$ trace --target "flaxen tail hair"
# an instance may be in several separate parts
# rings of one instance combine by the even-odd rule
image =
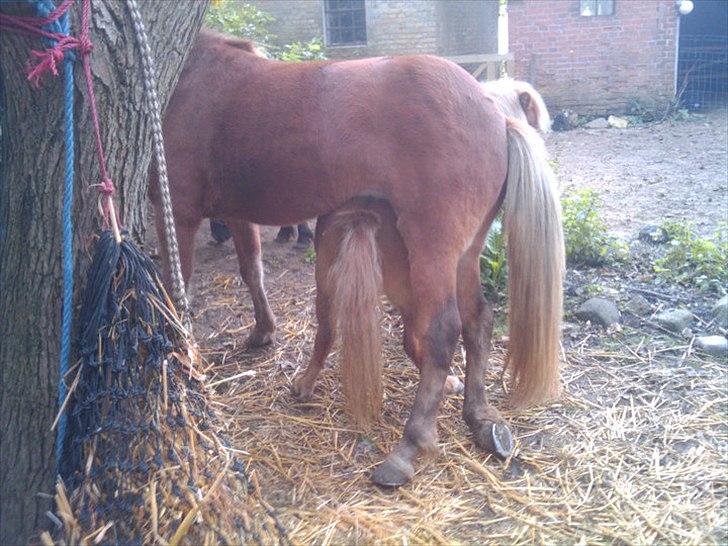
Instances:
[[[509,283],[509,362],[512,378],[511,404],[521,407],[545,402],[557,397],[560,392],[559,356],[564,266],[564,249],[559,198],[554,174],[548,163],[544,142],[538,133],[524,122],[507,117],[508,170],[504,210],[505,229],[508,251]]]
[[[358,425],[368,425],[380,416],[382,403],[382,369],[379,312],[378,308],[382,285],[382,273],[376,240],[376,233],[379,223],[378,217],[372,213],[360,212],[344,212],[336,214],[331,227],[341,234],[338,254],[330,270],[328,282],[332,290],[336,325],[341,337],[341,382],[349,413]]]

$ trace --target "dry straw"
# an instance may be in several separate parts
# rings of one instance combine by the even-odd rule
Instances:
[[[592,343],[601,333],[586,334],[565,349],[564,393],[559,403],[531,411],[505,412],[518,444],[514,456],[503,464],[475,448],[461,417],[462,400],[459,396],[445,400],[438,421],[442,454],[434,460],[420,461],[412,483],[397,490],[380,489],[371,483],[368,474],[397,441],[413,400],[419,374],[400,349],[401,326],[395,313],[385,314],[385,398],[383,419],[368,431],[357,430],[344,413],[334,355],[316,387],[311,403],[299,404],[289,393],[291,377],[305,363],[314,341],[313,290],[297,291],[313,282],[293,282],[294,273],[273,274],[271,300],[280,319],[278,344],[252,355],[241,350],[251,306],[234,275],[217,275],[196,298],[200,311],[196,328],[207,331],[203,349],[213,366],[208,370],[221,396],[215,405],[231,419],[231,443],[242,452],[295,543],[320,545],[360,543],[407,544],[715,544],[726,542],[727,399],[725,365],[687,353],[689,346],[675,347],[647,341],[629,346],[613,340],[614,350],[597,349]],[[487,383],[490,400],[505,408],[501,369],[505,354],[503,343],[496,343]],[[462,378],[463,358],[457,353],[454,366]]]

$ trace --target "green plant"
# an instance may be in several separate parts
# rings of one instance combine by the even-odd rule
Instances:
[[[488,233],[485,246],[480,256],[481,282],[487,295],[492,299],[498,299],[505,289],[507,277],[507,254],[503,231],[502,219],[500,215],[492,224]]]
[[[561,167],[560,162],[558,158],[548,159],[548,163],[552,170],[553,170],[554,174],[558,174],[560,170]]]
[[[695,234],[692,224],[688,222],[666,221],[661,225],[669,238],[669,247],[665,255],[654,262],[654,270],[664,278],[683,284],[692,284],[701,289],[724,286],[728,281],[728,225],[720,225],[713,239],[702,238]]]
[[[312,246],[311,246],[306,249],[303,258],[305,262],[311,264],[315,263],[316,259],[316,252],[314,247]]]
[[[302,42],[298,41],[284,46],[274,55],[280,60],[292,62],[318,60],[322,60],[326,59],[323,41],[320,37],[316,37],[306,42]]]
[[[206,14],[205,25],[215,30],[241,38],[247,39],[264,44],[268,44],[276,37],[268,31],[268,25],[275,21],[274,17],[264,12],[253,5],[239,0],[222,0],[212,4]]]
[[[563,224],[567,262],[572,265],[583,265],[592,266],[601,265],[610,262],[623,260],[629,253],[626,245],[608,234],[606,225],[599,215],[601,200],[596,192],[590,189],[583,189],[575,192],[571,195],[562,199]]]
[[[325,59],[325,49],[322,38],[315,37],[306,42],[297,41],[280,47],[274,44],[276,36],[269,31],[269,25],[275,21],[275,17],[242,0],[220,0],[211,4],[206,16],[205,25],[215,30],[241,38],[249,39],[263,47],[267,55],[285,61],[298,61],[321,60]]]

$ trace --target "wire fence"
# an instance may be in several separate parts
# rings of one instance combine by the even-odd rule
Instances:
[[[694,110],[714,108],[728,104],[728,38],[724,36],[704,36],[682,36],[680,40],[678,58],[678,75],[677,88],[681,106]]]

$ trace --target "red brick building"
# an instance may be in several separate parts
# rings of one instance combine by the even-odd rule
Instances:
[[[649,107],[663,106],[675,97],[676,83],[677,41],[680,17],[675,0],[508,0],[509,46],[514,58],[510,71],[514,77],[530,81],[544,96],[551,109],[570,108],[580,113],[626,112],[632,100]]]

